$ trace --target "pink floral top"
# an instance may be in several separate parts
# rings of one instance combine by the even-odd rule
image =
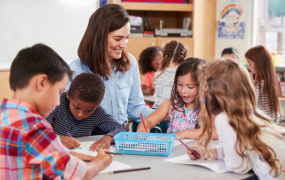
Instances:
[[[184,130],[193,129],[195,129],[197,122],[198,111],[196,108],[192,109],[186,109],[184,104],[182,111],[178,111],[176,110],[171,106],[170,111],[169,109],[170,123],[167,132],[168,133],[172,133]]]

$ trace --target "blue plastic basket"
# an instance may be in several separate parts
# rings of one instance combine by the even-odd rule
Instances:
[[[123,132],[117,134],[114,138],[117,153],[129,154],[138,155],[143,155],[164,156],[168,156],[170,152],[171,152],[173,147],[173,143],[177,135],[173,134],[149,133],[124,132]]]

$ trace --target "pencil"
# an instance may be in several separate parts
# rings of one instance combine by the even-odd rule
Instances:
[[[143,124],[144,127],[146,131],[147,131],[147,130],[144,120],[142,113],[140,113]]]
[[[152,168],[150,167],[145,167],[141,168],[136,168],[128,169],[120,170],[109,172],[111,174],[117,173],[128,172],[134,171],[147,170]]]
[[[106,154],[110,154],[119,155],[125,155],[122,153],[118,153],[109,151],[105,151]]]
[[[181,140],[179,140],[187,149],[191,151],[194,156],[198,159],[199,159],[199,155],[196,151],[189,149],[189,147]]]

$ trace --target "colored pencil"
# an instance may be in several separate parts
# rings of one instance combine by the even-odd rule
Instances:
[[[147,170],[152,168],[150,167],[145,167],[141,168],[137,168],[127,169],[120,170],[109,172],[111,174],[117,173],[128,172],[134,171]]]
[[[105,151],[106,154],[110,154],[119,155],[125,155],[122,153],[118,153],[109,151]]]
[[[146,131],[147,131],[147,130],[144,120],[142,113],[140,113],[143,124],[144,127]]]
[[[189,147],[181,140],[179,140],[187,149],[191,151],[194,156],[198,159],[199,159],[199,155],[196,151],[189,149]]]

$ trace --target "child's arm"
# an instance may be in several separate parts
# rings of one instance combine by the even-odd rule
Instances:
[[[199,159],[214,159],[214,160],[218,159],[217,150],[217,149],[213,148],[215,149],[208,149],[210,153],[212,156],[209,155],[209,153],[206,157],[205,155],[205,151],[204,150],[197,147],[191,146],[192,147],[188,146],[187,150],[187,154],[190,158],[190,159],[194,160]],[[193,152],[194,151],[199,154],[199,157],[195,156]]]
[[[115,142],[114,141],[114,140],[112,136],[107,135],[103,137],[102,138],[95,142],[90,146],[90,150],[96,150],[100,148],[107,149],[111,148],[110,147],[110,144]]]
[[[157,124],[162,121],[166,116],[167,118],[168,112],[171,106],[171,102],[169,98],[168,100],[164,101],[156,110],[147,117],[144,120],[147,130],[145,130],[143,123],[144,122],[140,122],[137,128],[137,132],[150,132],[150,128],[151,129]]]
[[[80,141],[76,139],[71,137],[65,136],[63,136],[59,135],[61,141],[64,146],[70,149],[76,148],[80,146],[82,144],[79,142]]]
[[[111,163],[113,159],[113,155],[109,154],[106,154],[102,149],[98,149],[98,153],[96,157],[90,162],[86,162],[87,168],[87,170],[84,177],[84,180],[87,179],[89,180],[90,179],[100,172],[102,170],[106,168]]]

